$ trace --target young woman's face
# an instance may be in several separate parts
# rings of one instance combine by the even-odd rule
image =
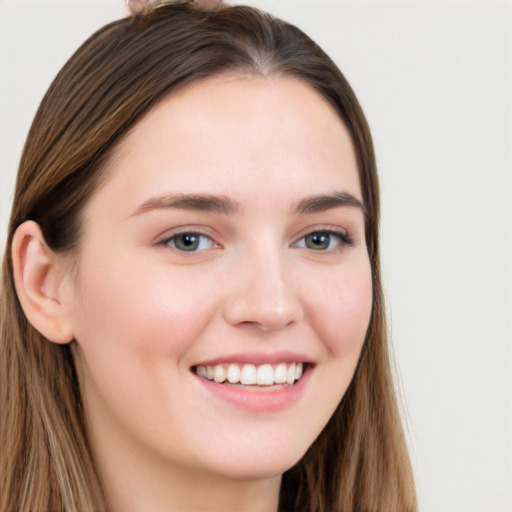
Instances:
[[[160,104],[136,126],[111,161],[108,180],[86,206],[76,289],[72,290],[70,312],[75,338],[74,355],[95,451],[100,459],[127,459],[124,454],[180,468],[239,478],[259,478],[282,473],[302,457],[334,412],[353,376],[370,318],[372,299],[371,269],[365,243],[364,214],[354,152],[346,128],[326,101],[302,82],[289,78],[257,78],[225,76],[199,83]]]

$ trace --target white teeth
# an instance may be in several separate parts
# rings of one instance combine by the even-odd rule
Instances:
[[[232,363],[228,365],[224,364],[220,364],[212,366],[204,365],[200,365],[196,367],[196,373],[203,378],[220,383],[240,384],[250,386],[272,386],[278,384],[286,384],[291,385],[302,377],[303,373],[303,362],[291,363],[283,363],[285,362],[274,365],[268,363],[259,365],[249,364],[240,364]]]
[[[296,380],[300,379],[303,374],[303,363],[300,362],[296,364],[295,379]]]
[[[287,377],[287,366],[285,363],[282,363],[278,364],[274,371],[274,379],[276,384],[282,384],[286,383]]]
[[[240,379],[241,384],[248,385],[253,385],[257,383],[257,375],[255,366],[251,364],[243,365],[241,372]]]
[[[296,372],[295,364],[293,363],[288,367],[287,372],[287,381],[285,381],[289,384],[293,384],[295,380],[295,370]]]
[[[269,364],[265,364],[258,367],[257,372],[257,385],[274,385],[274,372],[272,366]]]
[[[227,377],[226,372],[226,371],[223,366],[219,365],[216,365],[214,369],[213,380],[218,383],[221,383],[225,381]]]
[[[238,365],[234,364],[232,364],[228,367],[227,376],[227,380],[231,383],[235,383],[239,382],[240,378],[241,371]]]

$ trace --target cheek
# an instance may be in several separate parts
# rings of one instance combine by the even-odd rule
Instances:
[[[110,269],[106,266],[94,272],[85,272],[83,280],[86,284],[77,315],[77,341],[97,351],[103,351],[109,348],[117,350],[117,358],[133,356],[141,358],[149,358],[160,355],[173,355],[179,359],[180,354],[186,350],[191,341],[197,339],[204,325],[208,323],[215,310],[215,297],[211,297],[206,283],[198,283],[193,280],[190,272],[165,272],[165,267],[131,264],[123,269],[118,266]]]
[[[84,273],[87,279],[77,319],[76,337],[79,349],[74,354],[79,370],[81,389],[87,398],[88,410],[96,434],[107,427],[105,422],[111,422],[151,445],[153,438],[163,440],[170,446],[177,446],[181,437],[188,431],[176,420],[183,405],[180,397],[183,393],[182,382],[190,374],[185,355],[202,335],[216,309],[214,288],[193,280],[189,272],[177,272],[175,268],[171,277],[165,265],[130,264],[98,270],[94,273]]]
[[[318,288],[310,296],[309,308],[315,329],[321,336],[326,347],[333,357],[346,357],[352,354],[357,360],[365,338],[371,315],[373,296],[372,289],[371,268],[368,260],[362,260],[359,264],[336,274],[324,281],[324,286]]]

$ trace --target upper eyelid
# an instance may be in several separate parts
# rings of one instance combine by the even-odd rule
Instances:
[[[297,246],[298,243],[306,237],[313,234],[318,233],[325,233],[339,237],[341,247],[346,246],[352,247],[356,244],[357,240],[352,236],[348,230],[343,228],[331,226],[320,226],[310,228],[299,236],[297,236],[291,244],[291,247]]]
[[[216,243],[220,243],[216,239],[215,234],[208,230],[200,226],[189,225],[169,229],[165,231],[161,234],[156,237],[155,238],[153,243],[157,245],[167,241],[181,234],[194,234],[207,237]]]
[[[184,229],[171,232],[169,231],[161,237],[157,238],[153,245],[156,248],[164,249],[166,251],[171,251],[175,256],[192,261],[196,258],[202,258],[211,253],[212,250],[216,250],[223,249],[223,245],[216,241],[216,239],[208,234],[203,233],[197,230]],[[200,237],[206,237],[211,245],[212,246],[198,250],[194,249],[189,251],[180,249],[181,248],[176,247],[176,238],[184,234],[197,235]]]
[[[210,228],[199,225],[195,225],[186,225],[168,229],[154,239],[153,244],[158,245],[164,243],[176,236],[182,234],[195,234],[207,237],[211,239],[216,244],[223,246],[223,245],[219,240],[221,237]],[[340,236],[342,238],[347,238],[353,242],[356,240],[349,229],[343,227],[326,224],[318,224],[316,225],[305,228],[295,235],[293,239],[290,243],[293,245],[303,238],[314,233],[320,233],[322,232]]]
[[[349,230],[338,226],[328,225],[314,225],[316,226],[311,226],[302,230],[295,236],[295,240],[297,241],[304,237],[314,233],[322,233],[320,232],[335,234],[346,237],[352,238]]]

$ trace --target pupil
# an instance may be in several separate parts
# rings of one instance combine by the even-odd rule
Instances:
[[[178,241],[178,245],[182,248],[188,250],[194,249],[198,246],[198,242],[199,240],[198,236],[190,234],[184,234],[179,237]]]
[[[310,247],[315,248],[321,248],[323,249],[327,247],[329,243],[330,239],[330,234],[325,234],[319,233],[317,234],[309,235]]]

